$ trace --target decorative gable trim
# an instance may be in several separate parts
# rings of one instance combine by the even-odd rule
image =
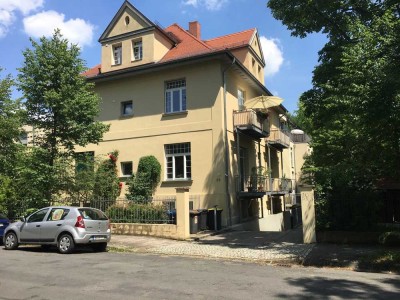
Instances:
[[[122,15],[125,10],[127,8],[131,10],[149,27],[156,27],[156,25],[152,22],[138,10],[128,1],[126,0],[125,1],[120,8],[101,36],[100,37],[98,41],[102,43],[107,39],[106,37],[108,36],[115,25],[116,23]]]
[[[152,27],[149,27],[134,31],[122,34],[115,36],[110,37],[102,39],[101,42],[102,44],[110,42],[117,40],[128,38],[143,34],[144,33],[151,32],[157,27],[153,26],[150,26]]]
[[[264,68],[265,64],[265,61],[261,45],[259,37],[258,32],[257,30],[254,30],[253,36],[251,38],[249,43],[250,47],[251,50],[254,55],[260,59],[263,66]],[[261,54],[261,57],[253,50],[251,46],[254,40],[255,39],[256,39],[259,50]]]

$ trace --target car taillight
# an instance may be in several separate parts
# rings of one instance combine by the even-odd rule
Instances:
[[[75,222],[75,227],[81,228],[85,228],[85,224],[83,219],[82,216],[78,216],[77,219],[76,224]]]

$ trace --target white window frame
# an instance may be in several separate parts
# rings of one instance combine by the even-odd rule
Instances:
[[[238,89],[237,92],[237,97],[239,110],[243,110],[244,109],[245,97],[245,91],[244,91],[240,89]]]
[[[113,65],[121,65],[122,63],[122,44],[116,44],[118,45],[113,45],[112,49],[113,59]]]
[[[121,116],[124,117],[128,117],[133,115],[134,113],[133,101],[131,100],[129,101],[127,101],[121,102]],[[125,113],[125,105],[128,105],[126,104],[131,104],[132,108],[132,112],[130,113]]]
[[[140,40],[136,40],[132,41],[132,55],[133,61],[138,61],[143,59],[143,46],[141,38]]]
[[[179,143],[177,144],[168,144],[164,146],[165,150],[165,179],[168,181],[191,180],[192,176],[191,151],[191,143]],[[177,177],[177,170],[176,159],[181,157],[183,160],[183,177]]]
[[[176,80],[165,82],[165,114],[174,113],[184,112],[187,110],[186,103],[186,81],[187,80],[183,79]],[[177,105],[178,107],[174,106]]]
[[[133,162],[131,161],[125,161],[120,163],[121,173],[121,177],[131,177],[133,173]],[[131,174],[124,174],[124,165],[126,165],[129,164],[131,165]]]

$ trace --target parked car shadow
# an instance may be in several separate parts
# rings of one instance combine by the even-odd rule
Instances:
[[[53,253],[58,254],[58,251],[56,246],[44,247],[36,245],[21,245],[15,250],[9,250],[12,251],[21,251],[35,253]],[[76,246],[76,247],[72,253],[69,253],[73,255],[74,255],[90,253],[98,253],[91,248],[87,246]]]

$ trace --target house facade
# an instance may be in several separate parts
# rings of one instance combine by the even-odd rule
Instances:
[[[84,73],[88,81],[95,83],[95,90],[102,99],[99,120],[110,125],[110,129],[98,145],[89,145],[84,148],[77,148],[77,152],[93,151],[96,156],[106,155],[115,150],[119,151],[118,170],[122,182],[135,172],[140,157],[154,155],[162,166],[161,181],[153,197],[174,197],[177,188],[186,187],[190,189],[192,209],[217,207],[222,209],[222,226],[228,226],[250,220],[261,220],[260,230],[283,230],[288,228],[288,217],[287,204],[293,204],[290,197],[296,190],[296,172],[294,143],[287,129],[287,110],[280,104],[267,107],[245,105],[258,96],[269,97],[273,96],[264,85],[264,71],[265,63],[257,30],[252,29],[207,40],[201,40],[201,25],[197,22],[190,22],[187,30],[176,24],[163,28],[149,20],[130,3],[125,1],[99,39],[101,46],[101,63]],[[126,183],[120,195],[124,197]]]

